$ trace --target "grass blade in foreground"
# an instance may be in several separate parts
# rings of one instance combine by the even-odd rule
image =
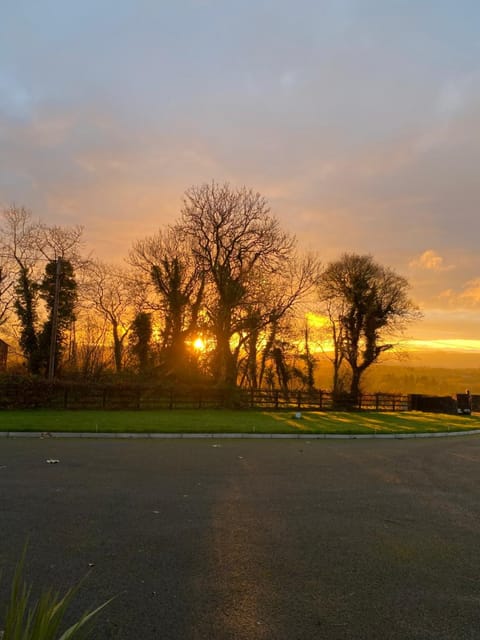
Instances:
[[[25,548],[17,565],[13,578],[9,603],[6,609],[4,621],[4,630],[0,632],[0,640],[75,640],[85,637],[91,628],[93,619],[112,599],[104,603],[94,610],[86,613],[59,637],[59,631],[68,608],[80,585],[69,589],[63,596],[49,589],[42,592],[37,602],[31,602],[31,586],[26,584],[23,577],[26,550]]]

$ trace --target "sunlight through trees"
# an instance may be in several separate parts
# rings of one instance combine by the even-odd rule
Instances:
[[[0,327],[13,352],[24,356],[10,359],[9,370],[50,376],[53,356],[55,376],[91,379],[110,377],[147,379],[167,384],[209,384],[224,388],[278,389],[287,394],[291,389],[316,390],[320,370],[331,363],[331,387],[336,394],[358,395],[363,373],[387,351],[392,349],[405,326],[420,314],[408,296],[408,282],[392,270],[376,263],[372,257],[348,254],[322,268],[318,255],[300,251],[295,238],[281,229],[264,196],[251,190],[213,182],[187,188],[178,220],[144,238],[135,239],[123,265],[109,265],[96,258],[82,256],[82,228],[50,226],[34,219],[26,209],[14,206],[4,211],[0,234]]]

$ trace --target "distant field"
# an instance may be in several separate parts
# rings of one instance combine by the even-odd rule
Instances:
[[[438,432],[480,429],[480,416],[461,416],[412,412],[393,413],[355,412],[303,412],[298,420],[292,411],[175,410],[139,411],[72,411],[50,410],[15,410],[0,412],[0,431],[79,432],[100,432],[211,433],[328,433],[349,434]]]

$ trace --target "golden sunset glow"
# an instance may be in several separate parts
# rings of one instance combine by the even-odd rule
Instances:
[[[193,343],[193,348],[198,351],[205,351],[206,347],[206,344],[204,340],[200,337],[197,337]]]
[[[318,252],[324,266],[345,252],[368,254],[409,280],[412,299],[424,316],[409,327],[404,350],[480,353],[480,220],[475,207],[480,198],[480,183],[475,173],[480,145],[480,58],[471,53],[477,50],[478,3],[392,2],[371,1],[369,14],[359,1],[282,3],[274,18],[256,2],[115,2],[115,12],[95,2],[95,20],[87,19],[89,3],[48,2],[56,21],[38,3],[2,3],[2,67],[0,71],[0,206],[18,203],[50,225],[83,225],[85,252],[107,263],[122,265],[134,242],[177,220],[186,188],[213,180],[261,192],[282,229],[298,238],[298,252]],[[329,318],[316,314],[314,304],[306,315],[312,351],[330,351]],[[205,336],[188,338],[189,352],[208,355],[215,345],[201,322]],[[152,327],[155,345],[165,341],[164,327]],[[145,69],[158,68],[162,81],[152,83]],[[15,328],[10,338],[2,324],[0,338],[15,342]],[[72,69],[95,69],[95,73],[71,73]],[[31,24],[41,46],[31,39]],[[216,33],[229,33],[228,39],[214,37]],[[59,62],[52,73],[50,61]]]
[[[305,317],[307,324],[310,328],[321,329],[325,329],[329,327],[330,323],[329,318],[325,316],[311,312],[307,312]]]
[[[160,342],[162,334],[162,329],[161,325],[155,323],[152,328],[152,338],[154,342]]]
[[[409,340],[403,343],[408,349],[408,350],[413,352],[416,351],[430,350],[447,351],[480,352],[480,340],[470,339],[437,339],[433,340]]]

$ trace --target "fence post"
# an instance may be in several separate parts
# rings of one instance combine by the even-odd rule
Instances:
[[[395,400],[395,394],[392,398],[392,411],[395,411],[395,405],[396,407]]]
[[[319,409],[322,410],[323,408],[323,394],[322,390],[319,390]]]
[[[378,413],[379,407],[379,393],[376,393],[375,396],[375,409]]]
[[[298,391],[297,394],[297,408],[300,409],[301,409],[301,391]]]
[[[274,397],[275,409],[278,409],[279,407],[279,392],[280,391],[276,390],[274,392]]]

